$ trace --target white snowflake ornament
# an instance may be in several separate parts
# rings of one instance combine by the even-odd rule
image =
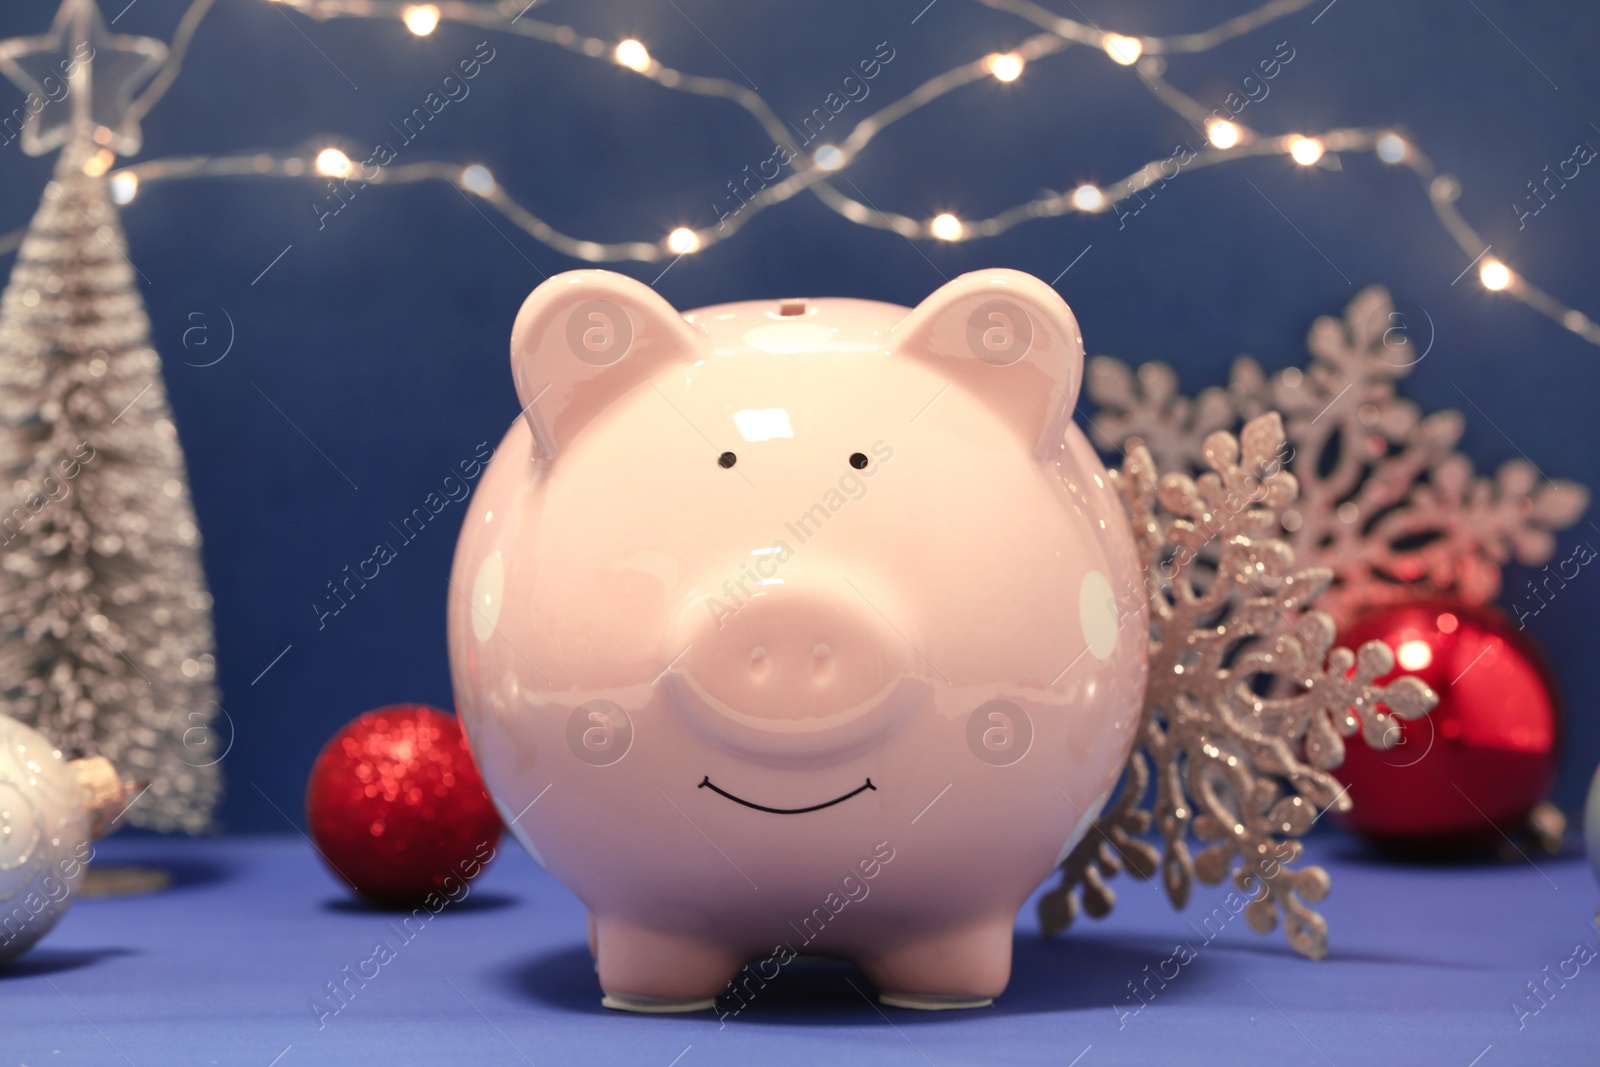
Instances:
[[[1460,412],[1424,413],[1396,393],[1396,382],[1423,358],[1386,290],[1377,286],[1358,293],[1342,319],[1319,317],[1307,337],[1311,363],[1267,377],[1255,361],[1245,356],[1235,362],[1227,388],[1208,388],[1192,400],[1181,396],[1172,368],[1153,362],[1133,371],[1120,361],[1098,356],[1089,367],[1087,390],[1098,407],[1091,429],[1100,448],[1121,451],[1132,436],[1142,439],[1162,471],[1201,470],[1203,443],[1214,430],[1230,430],[1266,411],[1280,411],[1291,450],[1284,462],[1300,483],[1301,500],[1281,513],[1282,525],[1300,561],[1329,569],[1332,582],[1319,604],[1342,628],[1364,611],[1444,593],[1474,605],[1490,602],[1501,592],[1501,568],[1513,559],[1533,567],[1547,562],[1556,546],[1552,532],[1573,524],[1588,505],[1588,491],[1573,483],[1543,479],[1530,462],[1511,460],[1492,478],[1476,475],[1470,459],[1455,450],[1464,426]]]
[[[1216,885],[1229,875],[1249,900],[1243,914],[1257,932],[1270,932],[1282,914],[1291,947],[1314,959],[1327,955],[1327,924],[1311,907],[1329,892],[1328,874],[1320,867],[1290,868],[1302,851],[1298,840],[1325,810],[1346,810],[1351,803],[1329,771],[1344,759],[1344,738],[1360,731],[1366,743],[1386,748],[1399,738],[1393,719],[1421,716],[1438,702],[1434,692],[1413,676],[1374,684],[1394,668],[1393,653],[1380,641],[1354,651],[1333,648],[1335,625],[1326,613],[1308,608],[1333,577],[1326,567],[1299,568],[1295,551],[1282,534],[1282,515],[1296,501],[1297,479],[1283,468],[1290,455],[1281,418],[1270,412],[1246,423],[1238,439],[1224,429],[1206,435],[1198,456],[1206,471],[1197,478],[1176,470],[1159,477],[1151,451],[1137,438],[1130,440],[1118,481],[1144,562],[1151,623],[1148,692],[1138,736],[1118,797],[1063,863],[1063,884],[1040,901],[1041,925],[1052,934],[1070,925],[1080,908],[1101,917],[1115,901],[1104,879],[1126,867],[1143,879],[1159,871],[1174,907],[1185,906],[1194,880]],[[1163,852],[1140,838],[1154,822],[1166,846]],[[1207,846],[1191,857],[1190,834]]]

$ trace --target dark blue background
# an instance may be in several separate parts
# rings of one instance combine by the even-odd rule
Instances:
[[[318,232],[312,180],[235,179],[150,184],[123,213],[189,465],[216,611],[221,690],[235,730],[222,823],[232,831],[285,829],[256,786],[297,818],[308,768],[325,738],[360,710],[405,699],[451,706],[444,637],[445,578],[463,506],[454,504],[320,632],[312,605],[345,565],[359,562],[483,440],[495,443],[517,411],[505,351],[512,314],[541,276],[576,266],[442,184],[367,189]],[[1306,328],[1375,281],[1432,315],[1438,341],[1403,389],[1426,409],[1465,408],[1465,447],[1483,470],[1524,452],[1548,474],[1600,485],[1600,442],[1594,430],[1600,351],[1517,303],[1455,278],[1469,259],[1443,233],[1410,172],[1349,155],[1340,174],[1266,158],[1185,174],[1121,232],[1111,215],[1034,222],[993,240],[937,247],[852,225],[805,195],[757,217],[735,239],[680,262],[658,286],[679,308],[760,296],[841,294],[913,304],[958,272],[998,264],[1053,278],[1090,242],[1094,247],[1058,286],[1078,314],[1091,352],[1175,363],[1189,392],[1223,381],[1235,355],[1248,351],[1270,369],[1303,362]],[[221,0],[200,31],[182,78],[145,124],[145,157],[314,147],[332,134],[361,146],[381,138],[487,35],[498,52],[463,102],[449,106],[401,158],[486,163],[518,199],[567,233],[600,240],[656,239],[676,224],[709,225],[724,182],[772,152],[758,126],[731,104],[669,92],[617,68],[531,41],[448,26],[421,40],[393,21],[313,22],[262,0]],[[1297,55],[1243,120],[1267,132],[1395,124],[1465,185],[1460,208],[1506,261],[1567,302],[1600,315],[1596,214],[1600,177],[1586,171],[1520,233],[1510,204],[1580,141],[1600,144],[1596,18],[1572,5],[1341,0],[1312,25],[1316,6],[1203,55],[1172,58],[1167,77],[1213,107],[1285,39]],[[1194,135],[1126,70],[1085,48],[1036,63],[1011,87],[988,80],[955,93],[884,133],[848,175],[876,204],[922,218],[944,209],[974,217],[1085,179],[1108,183]],[[897,49],[866,106],[888,103],[937,71],[1025,39],[1035,28],[966,0],[941,0],[912,25],[927,0],[661,4],[556,0],[533,13],[609,40],[635,34],[670,66],[737,79],[736,62],[785,119],[805,115],[881,40]],[[1559,800],[1575,807],[1600,754],[1593,621],[1600,575],[1588,568],[1529,627],[1553,659],[1572,713]],[[1201,30],[1256,4],[1078,1],[1090,19],[1127,34]],[[26,223],[46,181],[51,160],[25,158],[14,143],[0,149],[1,228]],[[195,311],[220,330],[224,308],[237,326],[236,348],[219,365],[182,344]],[[180,0],[138,0],[116,29],[169,38],[183,7]],[[13,0],[0,11],[0,35],[43,32],[55,4]],[[1586,523],[1562,536],[1561,555],[1600,532]],[[1315,251],[1245,180],[1257,184],[1328,258]],[[290,242],[294,248],[254,287],[250,282]],[[649,282],[660,265],[616,267]]]

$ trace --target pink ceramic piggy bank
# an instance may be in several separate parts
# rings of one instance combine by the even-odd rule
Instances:
[[[491,794],[516,838],[587,905],[605,1005],[650,1012],[747,1004],[797,953],[842,957],[856,963],[891,1005],[930,1008],[987,1005],[1008,983],[1016,911],[1082,835],[1115,784],[1132,742],[1143,695],[1147,625],[1131,531],[1101,463],[1072,421],[1084,354],[1073,313],[1048,285],[1013,270],[978,271],[946,284],[914,309],[853,299],[757,300],[680,314],[643,283],[591,269],[554,276],[528,296],[512,330],[512,366],[522,410],[475,493],[454,560],[449,649],[460,714]]]

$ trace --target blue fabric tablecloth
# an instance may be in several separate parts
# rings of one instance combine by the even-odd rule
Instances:
[[[844,965],[796,964],[737,1016],[640,1017],[603,1010],[587,951],[583,907],[509,841],[464,901],[403,932],[397,917],[350,902],[302,838],[113,839],[97,846],[105,863],[166,866],[176,877],[175,888],[148,896],[79,901],[57,929],[26,957],[0,972],[0,1065],[79,1065],[536,1064],[779,1067],[789,1065],[1113,1064],[1394,1063],[1492,1067],[1508,1064],[1600,1064],[1600,958],[1600,936],[1592,924],[1600,891],[1581,856],[1455,868],[1398,866],[1371,859],[1351,840],[1335,836],[1312,841],[1311,858],[1331,869],[1334,889],[1321,908],[1331,924],[1331,957],[1317,964],[1293,955],[1279,933],[1259,938],[1238,917],[1202,921],[1224,899],[1224,889],[1199,887],[1186,913],[1172,912],[1157,887],[1123,880],[1115,914],[1056,939],[1039,939],[1031,906],[1019,920],[1012,986],[991,1010],[934,1015],[875,1007],[860,973]],[[348,967],[373,973],[334,1015],[312,1006]],[[1146,1005],[1131,998],[1130,982],[1156,991]]]

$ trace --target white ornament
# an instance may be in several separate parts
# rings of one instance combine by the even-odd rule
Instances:
[[[68,909],[91,854],[90,841],[106,832],[120,816],[125,792],[109,762],[100,757],[69,761],[42,734],[8,717],[0,715],[0,964],[21,955],[50,930]]]

